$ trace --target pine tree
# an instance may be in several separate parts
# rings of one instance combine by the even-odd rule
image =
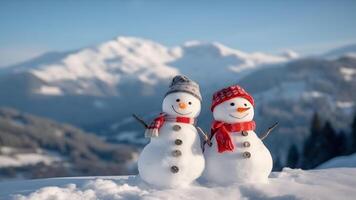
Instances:
[[[319,113],[314,113],[313,117],[312,118],[310,130],[310,134],[308,138],[305,141],[303,149],[301,167],[304,169],[308,169],[313,168],[316,164],[316,160],[314,159],[318,156],[319,152],[322,142],[322,135],[321,131],[322,127],[322,123],[318,114]]]
[[[347,139],[348,139],[344,131],[339,131],[341,132],[337,134],[337,138],[335,142],[336,150],[336,152],[338,156],[342,155],[346,155],[347,154],[349,150],[348,147],[348,143]]]
[[[318,113],[316,112],[315,112],[312,118],[311,127],[311,133],[312,135],[315,134],[315,136],[319,134],[319,133],[322,128],[322,122],[320,118]]]
[[[273,169],[273,171],[281,171],[283,168],[280,160],[278,156],[275,160],[274,158]]]
[[[351,129],[352,141],[351,151],[352,153],[356,152],[356,112],[351,126]]]
[[[321,147],[320,151],[316,160],[315,167],[320,164],[332,158],[340,155],[339,151],[338,153],[338,148],[339,150],[337,139],[338,141],[338,137],[334,129],[329,121],[327,121],[324,126],[322,130],[322,136],[324,137],[319,138],[321,143],[320,147]]]
[[[292,144],[290,148],[288,153],[287,162],[287,166],[291,168],[295,168],[298,167],[299,159],[299,153],[297,148],[296,145]]]
[[[310,131],[311,131],[310,136],[306,140],[304,144],[301,162],[300,164],[303,169],[309,169],[314,168],[332,158],[337,156],[344,155],[351,152],[348,148],[348,143],[346,135],[343,131],[337,133],[330,122],[328,120],[323,126],[317,113],[315,113],[312,119]],[[354,153],[356,150],[356,117],[355,115],[352,125],[352,148]]]

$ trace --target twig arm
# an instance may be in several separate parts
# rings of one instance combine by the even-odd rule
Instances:
[[[205,133],[200,127],[196,127],[199,132],[200,132],[203,137],[204,141],[210,146],[211,146],[211,142],[208,136],[209,135]]]
[[[268,136],[274,128],[276,128],[278,124],[278,122],[276,122],[276,123],[272,125],[272,126],[268,128],[266,132],[263,134],[262,135],[260,138],[262,140],[263,140],[268,137]]]
[[[137,114],[132,114],[133,117],[147,129],[148,128],[148,124],[141,118],[136,115]]]
[[[212,145],[211,141],[210,139],[208,135],[208,134],[205,133],[200,127],[196,127],[198,131],[200,134],[201,135],[202,135],[204,141],[201,143],[201,148],[203,153],[205,150],[205,144],[208,144],[210,148]]]

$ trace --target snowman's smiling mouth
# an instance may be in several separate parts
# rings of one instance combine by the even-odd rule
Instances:
[[[241,117],[237,117],[231,114],[229,114],[229,116],[237,119],[242,119],[246,117],[249,113],[246,113],[245,115]]]
[[[174,111],[175,112],[180,115],[187,115],[192,113],[193,112],[185,113],[186,114],[178,112],[174,107],[172,104],[171,106]]]

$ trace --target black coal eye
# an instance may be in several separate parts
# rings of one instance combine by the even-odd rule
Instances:
[[[244,105],[245,106],[247,106],[246,102]]]
[[[189,105],[192,105],[192,102],[188,102]]]
[[[180,102],[180,99],[176,99],[176,102]]]
[[[232,106],[234,106],[236,104],[232,102],[232,103],[229,104]]]

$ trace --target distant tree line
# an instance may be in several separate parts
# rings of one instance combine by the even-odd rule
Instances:
[[[333,128],[332,124],[328,121],[323,122],[317,112],[312,117],[310,128],[310,134],[304,143],[300,151],[295,144],[291,145],[290,150],[289,148],[286,164],[287,167],[293,168],[312,169],[329,160],[335,157],[344,155],[348,155],[356,152],[356,113],[353,119],[350,129],[350,133],[343,131],[337,131]]]

